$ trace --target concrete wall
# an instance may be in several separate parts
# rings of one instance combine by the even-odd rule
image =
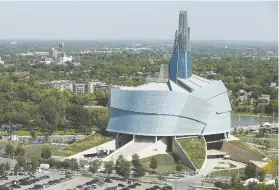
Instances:
[[[204,162],[202,166],[199,170],[200,173],[205,167],[206,169],[207,161],[207,145],[206,141],[204,137],[202,137],[204,141],[205,145],[205,158]]]
[[[167,140],[165,137],[160,140],[159,140],[146,148],[142,150],[137,153],[140,158],[140,159],[152,156],[159,154],[166,154],[167,146]],[[132,159],[131,157],[130,159]]]
[[[197,169],[190,159],[187,155],[186,153],[178,142],[175,137],[173,137],[172,146],[172,151],[175,155],[179,157],[179,158],[182,162],[185,165],[193,169],[193,170],[197,170]]]

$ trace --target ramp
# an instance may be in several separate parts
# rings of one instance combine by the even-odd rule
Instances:
[[[113,161],[115,162],[120,155],[124,155],[122,156],[129,161],[131,160],[131,157],[132,155],[137,153],[143,149],[153,144],[155,142],[151,141],[138,140],[134,141],[133,140],[131,141],[120,148],[114,152],[103,159],[103,161]]]

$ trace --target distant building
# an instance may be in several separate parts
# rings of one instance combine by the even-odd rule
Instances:
[[[54,81],[46,82],[45,84],[50,87],[58,89],[62,91],[67,90],[71,90],[69,91],[73,92],[73,86],[72,81],[66,80],[56,80],[58,81]]]
[[[270,87],[277,87],[277,83],[275,82],[271,82]],[[1,57],[0,59],[1,61]]]
[[[74,93],[78,93],[89,94],[94,92],[95,91],[104,91],[108,92],[113,88],[118,88],[118,86],[108,85],[104,83],[100,82],[88,82],[90,83],[86,83],[74,84],[73,87],[73,91]]]
[[[56,48],[52,48],[51,51],[51,56],[55,59],[57,59],[58,55],[58,50]]]
[[[64,56],[62,57],[62,61],[63,63],[67,62],[71,62],[72,60],[72,56],[69,57],[68,58],[64,52]]]
[[[262,100],[265,100],[270,101],[270,95],[262,94],[260,98],[258,99]]]
[[[54,59],[50,58],[45,57],[44,60],[45,61],[40,61],[40,63],[50,64],[53,60]]]
[[[4,64],[4,61],[1,60],[1,55],[0,57],[0,64]]]
[[[64,42],[60,42],[59,44],[59,48],[64,49]]]
[[[74,84],[73,87],[73,92],[76,93],[81,93],[86,94],[93,93],[94,91],[94,83],[92,82],[87,83],[89,84]]]

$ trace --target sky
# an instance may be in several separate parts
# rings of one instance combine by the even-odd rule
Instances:
[[[224,2],[216,1],[193,1],[177,2],[171,1],[157,2],[138,1],[128,2],[123,1],[83,2],[64,1],[56,2],[52,1],[46,2],[41,1],[35,2],[26,2],[14,1],[6,2],[0,1],[0,39],[33,39],[74,40],[172,40],[178,25],[179,10],[186,10],[188,13],[188,22],[191,29],[191,40],[244,40],[267,41],[278,41],[278,2],[258,1],[249,1],[245,2],[235,1],[228,1]]]

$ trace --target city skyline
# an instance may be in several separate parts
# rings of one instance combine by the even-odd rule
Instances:
[[[171,21],[178,18],[176,13],[181,10],[187,11],[190,16],[191,33],[194,33],[191,37],[192,41],[199,40],[227,40],[232,41],[236,40],[259,41],[277,41],[278,24],[277,12],[277,2],[202,2],[197,2],[66,2],[0,2],[2,9],[0,13],[1,30],[0,39],[27,39],[56,40],[60,39],[67,40],[170,40],[174,38],[174,33],[178,24]]]

